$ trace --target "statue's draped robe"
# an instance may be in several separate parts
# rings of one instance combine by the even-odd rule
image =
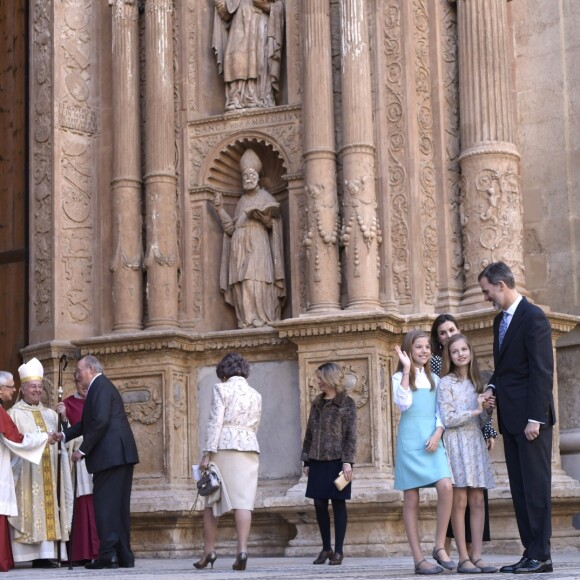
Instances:
[[[18,513],[11,462],[11,454],[38,464],[40,460],[47,441],[47,435],[42,433],[31,433],[22,435],[6,411],[0,405],[0,571],[6,571],[14,567],[14,563],[10,541],[10,537],[8,521],[8,516],[16,516]]]
[[[66,560],[66,550],[65,543],[68,539],[68,532],[71,523],[73,494],[71,482],[71,475],[68,455],[65,448],[61,453],[61,476],[60,511],[57,499],[57,459],[59,451],[59,445],[46,445],[39,466],[19,459],[13,467],[18,514],[9,518],[12,538],[12,548],[15,562],[22,562],[42,558],[57,558],[57,541],[61,539],[61,557]],[[58,417],[56,412],[41,405],[30,405],[20,400],[9,410],[9,414],[21,433],[58,431]]]
[[[262,325],[280,319],[282,306],[285,296],[285,287],[283,261],[282,225],[280,217],[272,217],[272,229],[266,228],[261,222],[248,216],[247,213],[257,208],[266,213],[277,215],[280,206],[271,194],[262,188],[254,194],[244,194],[238,203],[233,220],[234,230],[232,236],[224,235],[220,280],[220,287],[225,296],[226,301],[236,309],[239,326],[243,328]]]
[[[250,103],[242,98],[241,107],[252,106],[269,107],[275,105],[274,92],[279,92],[279,84],[284,28],[284,5],[282,1],[270,3],[270,13],[268,14],[253,6],[252,0],[223,0],[230,18],[227,23],[222,20],[216,10],[214,15],[213,46],[216,56],[219,73],[223,75],[226,84],[235,82],[253,80],[256,84],[256,103]]]

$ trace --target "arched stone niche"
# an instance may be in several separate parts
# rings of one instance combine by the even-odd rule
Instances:
[[[280,151],[271,143],[262,138],[253,136],[246,138],[240,138],[222,148],[214,158],[208,168],[207,174],[204,180],[208,187],[213,191],[240,196],[242,191],[241,185],[242,181],[240,166],[240,158],[248,148],[252,149],[262,161],[263,167],[262,174],[260,178],[260,185],[272,193],[276,198],[287,189],[288,185],[285,176],[287,172],[287,162],[281,155]]]
[[[281,319],[293,317],[292,280],[295,240],[291,205],[290,182],[297,179],[292,169],[299,164],[292,150],[290,154],[272,136],[250,130],[221,139],[205,136],[201,139],[209,146],[204,160],[191,167],[197,175],[198,186],[190,189],[188,206],[190,243],[185,240],[185,249],[187,268],[184,295],[185,316],[182,326],[206,331],[221,330],[233,330],[238,328],[234,310],[225,300],[220,290],[220,267],[222,258],[223,230],[213,203],[215,194],[221,194],[225,211],[232,217],[243,191],[240,160],[244,152],[249,148],[257,154],[263,165],[259,186],[268,190],[280,205],[283,228],[283,251],[286,288],[286,299],[282,310]],[[289,139],[290,145],[295,139]]]

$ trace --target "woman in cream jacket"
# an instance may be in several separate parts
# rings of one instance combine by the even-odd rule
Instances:
[[[249,363],[238,353],[228,353],[216,367],[216,373],[221,382],[214,386],[201,467],[205,468],[213,461],[221,474],[222,495],[226,495],[235,515],[237,538],[237,557],[233,565],[234,570],[245,570],[247,560],[247,545],[257,488],[259,461],[259,447],[256,435],[261,415],[261,395],[248,384]],[[206,504],[204,511],[204,555],[193,567],[200,569],[214,563],[217,558],[215,547],[218,522],[216,517],[222,514]]]

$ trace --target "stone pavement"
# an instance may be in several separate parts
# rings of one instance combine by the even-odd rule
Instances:
[[[413,572],[411,559],[403,557],[388,557],[351,558],[345,557],[342,566],[311,565],[313,558],[294,557],[294,558],[265,557],[249,558],[246,572],[232,571],[233,555],[222,555],[216,562],[213,571],[209,568],[199,571],[192,567],[193,559],[137,559],[135,569],[103,570],[95,571],[82,568],[43,570],[34,570],[29,567],[22,567],[0,575],[0,580],[16,578],[23,580],[79,579],[100,578],[139,580],[169,578],[173,580],[241,580],[271,580],[278,579],[299,580],[319,578],[323,580],[340,579],[417,579]],[[554,558],[555,572],[542,578],[553,580],[563,580],[580,579],[580,551],[574,552],[555,553]],[[477,578],[503,580],[510,578],[529,578],[535,575],[477,574]],[[516,562],[519,557],[501,556],[495,557],[487,557],[489,564],[500,565]],[[442,578],[457,574],[454,571],[436,576]]]

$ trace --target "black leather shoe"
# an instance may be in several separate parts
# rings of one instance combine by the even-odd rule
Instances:
[[[85,566],[86,569],[114,569],[119,568],[119,564],[117,556],[113,556],[112,558],[108,559],[103,558],[99,558],[93,562]]]
[[[528,559],[526,563],[520,566],[514,570],[514,574],[523,574],[536,573],[553,572],[553,565],[551,560],[542,561],[533,559]]]
[[[129,562],[119,562],[119,567],[122,568],[134,568],[135,566],[135,562],[133,561]]]
[[[517,563],[509,565],[502,566],[499,571],[501,572],[499,573],[514,573],[515,570],[524,564],[528,561],[527,557],[523,556]]]
[[[36,559],[32,561],[32,568],[41,568],[46,569],[59,568],[60,566],[59,562],[49,559]]]
[[[317,565],[324,564],[327,560],[331,559],[334,553],[333,550],[325,550],[323,549],[318,556],[313,562],[313,564]]]

